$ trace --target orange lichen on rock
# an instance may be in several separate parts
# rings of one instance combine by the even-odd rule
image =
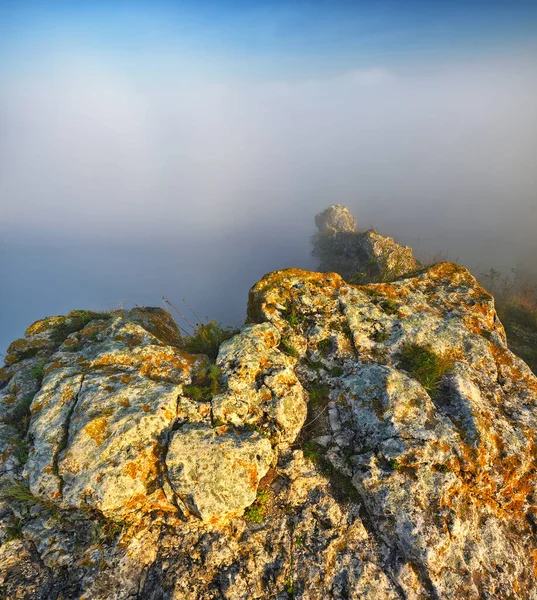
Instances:
[[[107,438],[108,422],[105,417],[98,417],[92,421],[87,424],[84,428],[84,430],[90,438],[94,440],[97,446],[100,446]]]

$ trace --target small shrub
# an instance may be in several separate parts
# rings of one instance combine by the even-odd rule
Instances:
[[[428,347],[422,346],[415,344],[406,344],[402,349],[400,357],[400,365],[404,369],[414,378],[419,381],[424,388],[429,392],[436,392],[440,386],[441,379],[450,369],[452,365],[452,361],[441,357]]]
[[[237,334],[239,330],[229,327],[225,327],[220,324],[215,319],[207,323],[200,323],[194,333],[190,336],[183,339],[182,344],[182,348],[188,352],[196,354],[205,354],[214,361],[217,357],[219,349],[222,343]]]
[[[352,273],[348,279],[348,283],[352,284],[353,285],[363,285],[367,283],[368,283],[368,277],[366,273],[358,271],[356,271]]]
[[[397,313],[398,307],[397,303],[394,300],[390,299],[386,299],[379,302],[379,304],[380,308],[387,314],[392,315]]]

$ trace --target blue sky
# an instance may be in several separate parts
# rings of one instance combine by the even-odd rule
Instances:
[[[192,70],[193,74],[224,78],[229,76],[286,78],[305,77],[379,64],[404,67],[437,60],[445,60],[522,47],[536,42],[537,2],[516,0],[504,1],[415,1],[344,2],[340,1],[248,2],[239,1],[229,2],[133,2],[110,1],[76,2],[19,1],[0,3],[0,48],[5,69],[27,69],[56,66],[87,53],[100,56],[121,68],[137,73],[170,75],[175,69]]]

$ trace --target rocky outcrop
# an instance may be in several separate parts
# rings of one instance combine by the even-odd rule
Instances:
[[[340,205],[333,205],[314,218],[319,232],[312,237],[313,254],[320,259],[319,270],[323,272],[337,272],[347,280],[356,283],[364,283],[372,281],[389,281],[418,269],[420,265],[409,247],[400,245],[391,238],[379,234],[374,230],[360,232],[356,231],[356,221],[348,209]]]
[[[324,211],[315,216],[315,222],[319,232],[323,233],[334,234],[342,232],[355,232],[357,227],[357,222],[348,208],[342,205],[332,205]]]
[[[0,509],[0,592],[4,598],[153,599],[266,599],[537,598],[536,481],[537,377],[509,350],[491,298],[464,268],[444,262],[389,284],[350,285],[335,273],[313,273],[291,269],[268,274],[250,291],[247,326],[221,346],[215,366],[205,356],[187,354],[171,318],[159,309],[89,313],[39,322],[11,347],[1,377],[0,432],[3,499]],[[209,372],[218,379],[210,393],[194,393],[200,379]]]

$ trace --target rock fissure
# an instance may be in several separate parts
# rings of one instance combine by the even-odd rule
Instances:
[[[59,492],[61,496],[63,492],[64,481],[59,468],[60,456],[64,450],[68,447],[70,436],[71,420],[78,404],[84,382],[85,374],[82,373],[78,389],[72,400],[63,423],[62,435],[56,448],[53,456],[52,465],[52,473],[57,476],[59,481]]]

